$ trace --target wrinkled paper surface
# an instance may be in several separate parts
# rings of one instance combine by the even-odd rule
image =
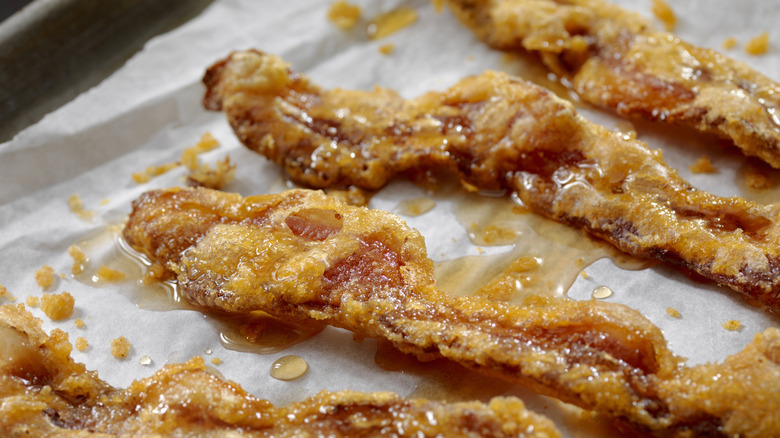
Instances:
[[[247,195],[279,191],[289,186],[278,168],[240,145],[221,114],[204,111],[200,103],[203,91],[199,80],[207,67],[233,50],[253,48],[277,54],[324,87],[370,89],[376,85],[397,90],[406,98],[447,87],[463,77],[493,68],[521,75],[527,71],[484,46],[446,10],[440,13],[427,1],[362,1],[362,21],[354,30],[341,31],[326,19],[329,3],[304,0],[265,1],[217,0],[197,18],[169,33],[156,38],[111,77],[0,146],[0,280],[19,301],[44,293],[34,280],[34,271],[46,263],[63,275],[47,293],[66,290],[76,298],[76,313],[65,321],[52,322],[35,307],[32,312],[43,318],[45,328],[61,327],[74,338],[85,336],[91,347],[72,355],[113,385],[126,386],[134,379],[145,377],[168,362],[179,362],[196,355],[223,360],[214,368],[255,395],[281,405],[325,390],[392,391],[405,395],[418,394],[431,375],[385,371],[375,364],[376,341],[354,342],[349,332],[331,328],[280,353],[264,355],[223,348],[216,327],[197,311],[156,309],[135,279],[99,285],[71,276],[72,259],[67,255],[68,246],[79,243],[90,258],[88,271],[115,258],[117,229],[124,222],[132,200],[146,190],[182,184],[185,168],[176,169],[140,185],[130,175],[147,167],[176,161],[185,148],[194,145],[205,131],[213,134],[222,146],[201,156],[202,161],[212,163],[228,154],[237,166],[236,179],[224,189]],[[676,271],[660,266],[636,271],[622,270],[605,258],[585,267],[588,276],[578,276],[568,296],[587,300],[595,286],[608,285],[615,293],[607,300],[624,303],[637,309],[663,329],[673,351],[695,363],[720,360],[742,349],[757,333],[779,321],[715,285],[695,283]],[[726,52],[776,80],[780,79],[780,35],[771,35],[772,47],[766,56],[748,56],[741,47],[760,32],[774,30],[780,11],[775,2],[692,0],[673,4],[678,16],[677,35],[695,44],[720,49],[726,37],[735,37],[742,45]],[[663,148],[665,159],[697,187],[722,195],[740,194],[773,201],[773,193],[752,194],[739,190],[744,158],[735,151],[677,130],[643,124],[637,126],[639,136],[653,148]],[[406,220],[425,235],[429,253],[437,261],[481,252],[472,244],[446,202],[439,202],[432,211]],[[587,427],[555,402],[503,383],[474,397],[519,394],[533,410],[551,416],[569,436],[587,436],[606,432]],[[419,14],[418,22],[380,41],[368,40],[364,26],[370,18],[401,6],[416,8]],[[306,360],[311,368],[302,379],[283,383],[268,376],[272,362],[284,354],[297,354]],[[375,195],[370,206],[394,211],[402,199],[422,196],[419,188],[401,181]],[[110,340],[124,335],[133,346],[128,358],[120,361],[109,355]],[[70,211],[66,199],[75,192],[83,199],[85,209],[96,212],[94,218],[86,221]],[[612,129],[621,124],[617,118],[579,105],[583,115]],[[706,153],[719,171],[714,174],[692,174],[688,167]],[[650,0],[620,0],[625,6],[650,16]],[[740,331],[726,331],[721,324],[734,318],[743,324]],[[447,389],[447,376],[438,376],[442,394],[456,393]],[[392,42],[394,53],[383,56],[378,47]],[[666,314],[669,305],[683,314],[679,320]],[[146,354],[153,362],[145,367],[138,362]],[[73,324],[80,317],[87,325],[80,329]],[[506,247],[490,247],[489,252],[502,252]]]

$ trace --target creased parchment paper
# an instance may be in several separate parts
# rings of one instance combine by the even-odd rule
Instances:
[[[210,164],[228,154],[237,167],[235,180],[224,189],[247,195],[279,191],[289,186],[278,168],[240,146],[221,114],[204,111],[200,103],[203,91],[200,80],[205,68],[233,50],[256,48],[279,55],[324,87],[369,89],[377,85],[398,90],[405,98],[449,86],[459,79],[492,68],[522,75],[532,71],[485,47],[445,9],[441,14],[427,1],[361,1],[362,21],[352,30],[342,31],[326,19],[329,2],[301,0],[267,1],[217,0],[200,16],[172,32],[149,41],[143,50],[107,80],[0,146],[0,280],[20,302],[28,296],[67,291],[75,297],[76,309],[72,318],[52,323],[37,307],[32,312],[43,318],[46,330],[57,326],[70,333],[71,340],[84,336],[91,347],[73,355],[113,385],[124,386],[170,362],[179,362],[196,355],[223,360],[215,368],[254,394],[280,405],[327,390],[394,391],[403,395],[421,394],[421,388],[439,386],[442,394],[481,398],[504,394],[519,394],[533,410],[553,417],[568,436],[596,436],[608,433],[552,401],[507,384],[484,385],[487,389],[476,394],[450,391],[461,384],[443,375],[385,371],[375,364],[376,341],[354,342],[349,332],[329,328],[308,340],[279,353],[264,355],[223,348],[215,325],[196,311],[160,309],[131,273],[126,281],[98,284],[72,276],[68,246],[79,243],[90,258],[88,271],[117,258],[117,233],[130,209],[130,202],[145,190],[182,184],[185,168],[178,168],[138,185],[130,176],[150,166],[177,161],[182,152],[209,131],[222,145],[200,157]],[[629,271],[618,268],[607,258],[584,267],[588,278],[579,275],[567,295],[576,299],[589,299],[594,288],[605,284],[615,292],[608,300],[635,307],[663,329],[673,350],[693,363],[719,360],[742,349],[756,333],[779,322],[777,318],[751,306],[715,285],[695,283],[677,271],[661,266]],[[726,37],[735,37],[741,44],[727,53],[780,80],[780,35],[772,34],[780,17],[780,4],[758,0],[691,0],[672,4],[678,16],[677,35],[696,44],[720,49]],[[740,189],[745,159],[734,150],[678,130],[637,123],[638,136],[663,152],[667,161],[696,186],[721,195],[742,195],[771,201],[776,192],[750,193]],[[430,256],[440,261],[483,251],[468,241],[466,229],[454,217],[450,203],[441,201],[429,213],[405,219],[425,235]],[[370,18],[401,6],[417,9],[418,22],[380,41],[368,40],[364,26]],[[303,378],[285,383],[268,376],[272,362],[285,353],[302,356],[311,367]],[[421,196],[421,188],[400,181],[375,195],[370,206],[396,211],[400,200]],[[770,32],[772,46],[766,56],[748,56],[741,47],[764,30]],[[65,276],[44,292],[34,281],[34,271],[46,264]],[[109,354],[110,340],[124,335],[133,345],[128,358],[120,361]],[[616,117],[578,105],[585,116],[610,128],[621,125]],[[85,209],[96,212],[88,221],[71,212],[66,201],[71,194],[81,195]],[[706,153],[719,171],[713,174],[692,174],[688,167]],[[650,16],[650,0],[621,0],[616,2]],[[743,323],[740,331],[726,331],[720,324],[733,319]],[[378,47],[392,42],[394,53],[383,56]],[[677,308],[683,318],[668,316],[666,307]],[[153,359],[149,366],[138,363],[143,354]],[[488,247],[487,253],[506,251],[509,247]],[[87,323],[83,329],[74,325],[76,317]]]

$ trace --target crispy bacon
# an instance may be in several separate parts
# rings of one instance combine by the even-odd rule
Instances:
[[[780,169],[780,119],[777,112],[780,107],[780,85],[741,62],[729,58],[714,50],[694,46],[667,32],[657,30],[650,20],[602,0],[447,0],[449,5],[457,17],[482,40],[494,48],[506,51],[523,51],[538,54],[542,62],[576,92],[581,100],[629,116],[687,126],[731,140],[746,155],[757,157]]]
[[[723,198],[693,188],[665,163],[660,152],[649,149],[642,141],[627,139],[579,116],[570,104],[542,88],[496,71],[465,79],[444,92],[433,92],[408,101],[391,91],[382,89],[371,91],[322,90],[277,57],[255,51],[237,52],[210,68],[203,79],[207,86],[205,105],[212,109],[223,109],[241,142],[282,166],[297,182],[314,187],[353,185],[369,189],[379,188],[399,172],[452,169],[466,185],[487,190],[510,189],[532,211],[578,228],[636,256],[658,259],[694,272],[741,293],[746,299],[777,311],[780,304],[780,205],[760,205],[737,197]]]
[[[71,347],[64,332],[55,330],[48,336],[41,330],[40,322],[20,306],[0,306],[0,352],[0,434],[5,437],[38,436],[78,437],[137,436],[215,437],[232,436],[263,437],[300,437],[305,436],[364,437],[386,435],[401,437],[433,437],[437,436],[474,437],[480,436],[556,438],[561,435],[549,420],[526,410],[522,402],[514,397],[496,397],[488,403],[446,403],[415,399],[406,400],[392,393],[322,392],[306,400],[278,408],[247,393],[237,384],[218,377],[204,365],[202,358],[196,357],[183,364],[168,364],[151,376],[137,381],[124,389],[113,388],[70,357]]]
[[[527,385],[540,392],[600,413],[638,432],[666,436],[679,435],[770,436],[780,434],[780,419],[764,413],[778,412],[780,402],[780,332],[769,328],[742,352],[718,364],[687,367],[669,351],[660,330],[633,309],[609,302],[532,298],[523,306],[494,302],[478,297],[450,297],[435,288],[432,261],[426,257],[422,236],[389,213],[345,205],[318,192],[299,190],[247,198],[203,189],[172,189],[149,192],[137,199],[123,234],[130,246],[168,269],[175,277],[182,295],[196,306],[235,314],[259,310],[283,319],[300,322],[315,320],[353,331],[358,336],[386,339],[399,349],[423,360],[446,357],[478,372]],[[310,223],[289,226],[291,216]],[[299,230],[329,230],[326,236]],[[312,210],[329,214],[300,214]],[[332,218],[337,218],[341,225],[333,227]]]

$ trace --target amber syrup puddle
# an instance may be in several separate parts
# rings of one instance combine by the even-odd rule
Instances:
[[[449,190],[442,195],[452,201],[452,213],[459,224],[465,229],[472,244],[479,249],[492,246],[507,248],[499,253],[446,258],[435,263],[435,274],[439,288],[455,296],[471,296],[476,295],[497,300],[521,303],[528,295],[563,296],[583,270],[599,259],[608,258],[621,269],[638,270],[652,266],[655,262],[626,255],[604,242],[590,238],[578,230],[529,212],[520,202],[509,196],[488,196],[457,190]]]
[[[92,238],[81,241],[76,244],[89,257],[82,272],[73,276],[78,281],[94,287],[102,287],[121,284],[130,285],[130,298],[139,308],[155,311],[190,310],[202,313],[207,321],[215,327],[222,346],[231,350],[261,354],[274,354],[312,337],[324,329],[325,325],[317,322],[309,322],[302,324],[284,321],[263,312],[252,312],[241,315],[231,315],[201,310],[187,303],[180,293],[174,281],[159,281],[146,277],[152,263],[143,255],[131,248],[121,236],[121,225],[107,227]],[[101,280],[97,274],[98,270],[102,265],[124,274],[124,279],[115,281]]]

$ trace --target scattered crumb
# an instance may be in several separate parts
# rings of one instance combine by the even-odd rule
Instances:
[[[326,189],[326,193],[327,195],[350,205],[357,206],[367,206],[370,201],[372,194],[366,190],[352,186],[347,189]]]
[[[401,7],[379,15],[370,22],[367,28],[367,34],[368,38],[374,40],[386,37],[416,22],[418,18],[417,13],[414,9],[406,7]]]
[[[86,324],[84,322],[81,318],[77,318],[74,322],[75,326],[80,329],[84,328]]]
[[[189,184],[195,186],[200,186],[219,190],[233,180],[236,166],[230,163],[230,157],[226,155],[225,160],[217,161],[214,170],[207,162],[197,166],[187,177]]]
[[[436,205],[435,201],[426,197],[421,197],[417,198],[414,198],[402,200],[397,206],[397,210],[400,214],[414,217],[419,216],[432,210]]]
[[[760,166],[753,164],[748,164],[744,173],[744,180],[746,185],[753,190],[764,190],[773,188],[776,184],[772,177],[765,172]]]
[[[145,273],[141,280],[141,284],[153,284],[163,278],[163,276],[165,273],[165,268],[159,263],[154,263],[147,268]]]
[[[633,123],[627,120],[623,120],[615,123],[615,130],[621,134],[624,140],[636,140],[638,135],[635,127]]]
[[[728,50],[732,49],[737,46],[738,42],[736,38],[734,37],[728,37],[722,44],[723,49]]]
[[[63,273],[60,273],[59,276],[61,279],[65,279],[66,277],[67,276]]]
[[[474,59],[474,55],[467,55],[466,60],[468,62],[474,62],[475,58]]]
[[[485,250],[483,248],[479,247],[477,247],[477,251],[480,255],[485,253]]]
[[[142,365],[150,365],[152,362],[152,360],[150,356],[146,355],[142,355],[139,359],[139,363]]]
[[[741,327],[741,322],[737,320],[730,320],[722,324],[723,328],[730,331],[736,331],[740,329]]]
[[[769,35],[767,31],[748,41],[745,45],[745,50],[748,54],[755,55],[761,55],[767,53],[769,46]]]
[[[589,275],[585,271],[581,271],[580,274],[580,276],[584,279],[589,279]]]
[[[103,198],[99,203],[99,205],[103,206],[109,204],[110,202],[111,201],[107,198]]]
[[[350,29],[356,25],[360,18],[362,12],[360,7],[342,0],[340,0],[333,3],[328,11],[327,18],[338,27],[344,30]]]
[[[119,271],[110,268],[103,264],[98,270],[96,274],[99,281],[104,281],[108,282],[117,281],[121,280],[125,278],[125,274]]]
[[[216,148],[221,144],[208,132],[205,132],[201,137],[197,144],[191,147],[185,149],[181,156],[181,163],[187,167],[191,171],[198,169],[198,155]]]
[[[666,313],[672,317],[675,318],[681,318],[681,315],[679,311],[672,307],[667,307],[666,309]]]
[[[710,160],[707,156],[704,155],[697,159],[695,163],[689,166],[690,171],[695,174],[708,173],[717,173],[717,168],[713,166]]]
[[[389,44],[383,45],[379,47],[379,52],[384,55],[388,55],[392,54],[395,50],[395,45],[391,43]]]
[[[432,0],[433,5],[435,10],[437,13],[441,13],[443,11],[444,1],[445,0]]]
[[[674,12],[668,4],[663,0],[653,0],[652,5],[652,12],[658,19],[662,21],[667,31],[672,32],[676,25],[677,19]]]
[[[45,265],[35,272],[35,279],[37,283],[41,288],[46,289],[50,287],[54,282],[54,269],[48,265]]]
[[[78,337],[75,341],[75,348],[79,351],[84,351],[88,346],[88,342],[86,338],[82,337]]]
[[[211,363],[215,365],[220,365],[222,362],[223,361],[219,358],[213,358],[212,360],[211,358]]]
[[[148,182],[151,178],[148,173],[142,172],[137,172],[139,173],[134,173],[132,174],[132,178],[136,183],[140,184]]]
[[[484,242],[489,245],[496,245],[507,244],[515,241],[518,235],[518,232],[514,230],[494,225],[489,225],[482,230],[481,237]]]
[[[67,292],[63,292],[59,294],[47,294],[42,296],[40,300],[40,309],[52,320],[60,320],[68,318],[72,315],[75,301],[73,296]]]
[[[156,166],[150,166],[146,168],[144,172],[137,173],[133,173],[132,177],[135,182],[141,184],[149,181],[153,177],[161,175],[179,166],[181,164],[178,162],[174,162]]]
[[[9,292],[5,286],[1,285],[0,286],[0,301],[5,300],[12,302],[16,301],[16,297],[15,297]]]
[[[28,296],[26,299],[26,305],[29,307],[38,307],[40,304],[40,298],[35,296]]]
[[[125,337],[121,336],[111,341],[111,353],[115,358],[122,359],[126,358],[128,356],[131,346],[128,340]]]
[[[71,272],[75,275],[82,273],[85,269],[85,265],[88,259],[84,253],[79,247],[75,245],[71,245],[68,249],[68,253],[74,261]]]
[[[95,213],[91,211],[83,209],[83,202],[80,196],[74,193],[75,194],[70,195],[67,202],[71,211],[75,214],[80,218],[84,220],[89,220],[93,217]]]

